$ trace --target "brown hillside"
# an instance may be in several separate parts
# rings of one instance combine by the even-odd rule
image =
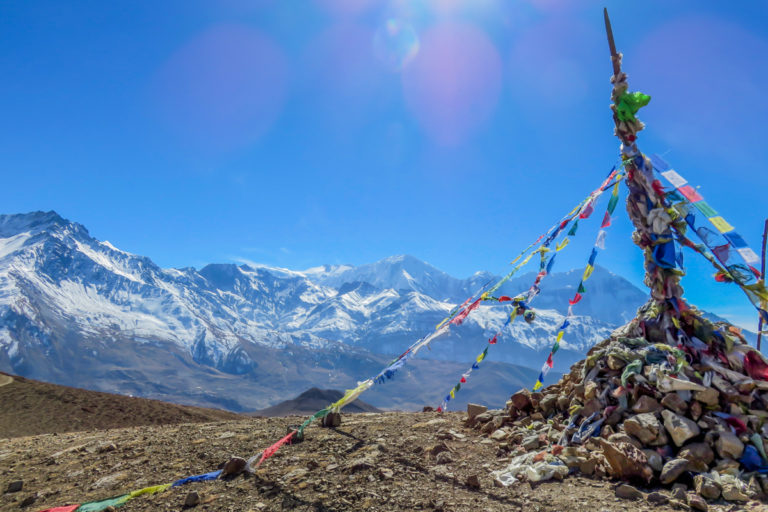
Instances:
[[[0,373],[0,438],[5,438],[43,434],[152,425],[205,422],[240,419],[240,415],[220,410],[178,405],[159,401],[91,391],[46,383]]]

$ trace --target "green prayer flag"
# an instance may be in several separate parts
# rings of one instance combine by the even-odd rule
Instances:
[[[101,512],[111,506],[116,508],[120,507],[130,499],[130,494],[126,494],[124,495],[96,502],[91,502],[80,505],[76,510],[76,512]]]
[[[703,200],[693,203],[696,208],[705,216],[708,218],[718,216],[717,211],[712,208],[706,201]]]
[[[580,282],[577,292],[577,293],[581,293],[580,294],[585,292],[585,288],[583,284],[583,282]]]
[[[567,234],[568,236],[572,236],[576,234],[578,226],[578,218],[573,224]]]
[[[612,195],[610,199],[607,207],[607,211],[612,215],[617,205],[619,199],[618,195]]]
[[[640,92],[628,93],[626,92],[619,97],[616,107],[616,112],[617,116],[620,121],[635,121],[635,115],[640,109],[648,104],[651,98],[651,97]]]

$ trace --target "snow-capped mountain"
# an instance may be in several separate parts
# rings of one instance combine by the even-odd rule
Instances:
[[[455,307],[494,276],[485,272],[459,280],[411,256],[396,256],[363,266],[325,266],[299,271],[262,266],[214,264],[202,268],[162,269],[146,257],[130,254],[91,237],[86,228],[49,211],[0,216],[0,370],[64,384],[218,405],[237,409],[263,407],[284,397],[268,395],[279,389],[293,394],[313,385],[328,387],[339,374],[343,382],[368,377],[386,361],[429,332]],[[611,294],[593,293],[586,296],[570,326],[557,362],[562,371],[619,324],[632,317],[646,295],[620,277],[598,267],[590,281],[591,288],[609,290]],[[581,271],[549,275],[535,304],[538,316],[534,324],[514,323],[492,355],[494,360],[537,368],[549,349]],[[470,363],[509,314],[505,305],[482,305],[465,323],[434,344],[434,350],[421,352],[419,357]],[[533,277],[524,275],[510,281],[499,293],[516,294],[529,288]],[[243,399],[244,384],[232,381],[232,375],[248,378],[250,398]]]

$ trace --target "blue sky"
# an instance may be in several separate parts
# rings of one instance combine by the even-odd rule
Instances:
[[[645,153],[662,153],[757,250],[768,209],[765,199],[768,178],[763,153],[768,104],[763,87],[768,81],[768,5],[762,2],[648,1],[642,3],[541,0],[280,0],[52,1],[29,0],[0,3],[0,167],[4,214],[51,209],[88,227],[92,235],[169,268],[246,259],[294,269],[327,263],[367,263],[393,254],[410,253],[460,278],[481,269],[503,273],[509,260],[598,184],[618,156],[608,105],[610,64],[602,23],[602,5],[608,6],[631,87],[653,97],[640,116],[648,125],[639,142]],[[749,325],[754,313],[739,291],[710,281],[711,269],[690,254],[685,284],[690,301]],[[619,215],[598,262],[638,284],[642,281],[641,254],[631,245],[629,220]],[[559,262],[560,271],[584,265],[597,228],[593,223]]]

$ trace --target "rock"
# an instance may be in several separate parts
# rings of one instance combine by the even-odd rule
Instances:
[[[708,505],[706,501],[700,496],[692,493],[687,496],[688,505],[694,510],[697,510],[703,512],[708,512]]]
[[[661,492],[656,491],[648,494],[646,498],[648,502],[656,504],[665,504],[669,501],[669,497]]]
[[[352,473],[367,470],[374,468],[374,463],[368,458],[362,457],[355,459],[351,460],[345,467],[346,470]],[[438,458],[439,461],[439,455]]]
[[[688,440],[698,435],[700,430],[697,424],[689,419],[678,415],[669,410],[665,410],[661,413],[664,419],[664,427],[670,435],[676,446],[680,447]]]
[[[661,426],[656,416],[652,413],[638,414],[628,419],[624,423],[624,427],[626,432],[638,438],[642,443],[647,444],[655,440],[658,436]]]
[[[662,408],[658,401],[651,397],[646,395],[642,395],[636,402],[632,407],[632,411],[638,413],[648,413],[660,411]]]
[[[614,370],[618,370],[626,366],[626,362],[623,360],[613,355],[609,355],[607,359],[607,365],[609,369]]]
[[[244,459],[239,457],[232,457],[227,461],[222,469],[221,478],[229,476],[234,476],[238,475],[243,472],[248,462]]]
[[[746,485],[738,478],[728,474],[723,474],[720,476],[722,487],[722,498],[728,501],[738,501],[745,502],[750,500],[746,493]]]
[[[526,389],[523,389],[512,395],[510,399],[513,405],[517,410],[521,411],[530,408],[531,404],[530,395],[530,391]]]
[[[394,471],[388,468],[382,468],[380,469],[379,470],[379,474],[381,478],[386,480],[391,479],[394,477]]]
[[[23,499],[19,505],[22,508],[30,506],[35,503],[39,496],[37,493],[35,493],[30,495]]]
[[[586,417],[590,416],[594,413],[603,409],[604,409],[604,405],[597,398],[593,398],[585,403],[581,411],[581,414]]]
[[[674,483],[672,486],[672,496],[675,500],[682,501],[686,501],[687,485],[680,483]]]
[[[688,409],[688,405],[678,394],[673,392],[665,395],[661,401],[661,405],[673,411],[678,414],[684,414]]]
[[[690,413],[691,417],[694,421],[698,421],[702,414],[703,410],[701,403],[697,401],[693,401],[690,406]]]
[[[489,413],[487,412],[483,412],[485,413],[481,413],[474,417],[475,422],[480,423],[486,423],[492,420],[493,416]]]
[[[540,445],[540,442],[538,436],[530,436],[523,439],[521,445],[526,451],[530,451],[538,449]]]
[[[648,465],[656,472],[661,472],[663,465],[663,460],[661,456],[654,450],[646,449],[642,449],[643,453],[645,454],[648,461]]]
[[[335,428],[341,426],[341,414],[332,412],[329,413],[321,419],[321,426],[325,428]]]
[[[436,456],[440,453],[442,452],[451,451],[450,450],[447,445],[443,442],[439,442],[428,449],[428,451],[432,456]]]
[[[659,479],[662,484],[669,484],[673,482],[687,470],[688,466],[688,459],[673,459],[664,464]]]
[[[8,484],[6,491],[6,493],[12,493],[22,491],[24,482],[21,480],[16,480],[18,481],[13,481]]]
[[[501,429],[498,429],[492,433],[490,437],[494,440],[497,441],[502,441],[508,438],[510,434],[506,431]]]
[[[555,408],[557,403],[558,397],[557,395],[547,395],[539,402],[539,407],[544,415],[547,416],[553,412]]]
[[[707,405],[713,406],[717,406],[719,402],[719,392],[713,388],[709,388],[704,391],[695,391],[693,394],[694,399],[698,401]]]
[[[467,407],[467,411],[468,419],[471,421],[475,419],[479,415],[486,412],[489,409],[485,406],[471,403],[468,403]]]
[[[422,410],[422,412],[434,412],[434,408],[431,406],[424,406]]]
[[[453,462],[453,459],[450,453],[451,452],[444,451],[446,452],[441,452],[437,455],[436,459],[436,463],[439,464],[447,464]]]
[[[603,455],[607,461],[610,467],[609,472],[614,478],[625,479],[639,478],[649,482],[653,476],[653,471],[647,464],[647,459],[644,453],[633,445],[626,443],[617,443],[615,444],[603,439],[597,438],[597,441],[603,449]]]
[[[598,460],[594,458],[589,459],[584,461],[579,464],[579,470],[582,474],[589,475],[594,474],[596,467],[598,463]]]
[[[627,499],[638,499],[643,497],[643,493],[636,488],[630,485],[626,484],[621,484],[615,489],[615,493],[617,497]]]
[[[724,458],[731,458],[736,460],[740,458],[744,451],[744,445],[736,435],[729,431],[724,431],[719,433],[718,438],[715,443],[715,447],[719,455]]]
[[[477,475],[474,474],[467,477],[466,482],[465,482],[467,486],[473,489],[480,489],[481,487],[479,479]]]
[[[644,448],[643,447],[642,443],[635,438],[625,433],[620,432],[611,435],[607,437],[608,441],[614,443],[625,442],[633,445],[640,449]]]
[[[201,497],[197,491],[192,491],[187,494],[184,504],[184,507],[195,507],[201,503]]]
[[[309,470],[305,468],[297,468],[282,476],[282,480],[287,483],[293,483],[298,481],[304,479],[307,474]]]
[[[689,460],[689,468],[691,471],[702,472],[702,473],[708,471],[709,465],[714,461],[714,453],[707,443],[691,443],[683,447],[678,454],[678,458],[683,458]]]
[[[557,399],[557,408],[558,410],[563,412],[568,411],[571,402],[569,397],[565,395],[560,395]]]
[[[707,499],[712,500],[719,499],[721,492],[721,485],[708,474],[699,474],[694,477],[693,482],[696,493]]]

